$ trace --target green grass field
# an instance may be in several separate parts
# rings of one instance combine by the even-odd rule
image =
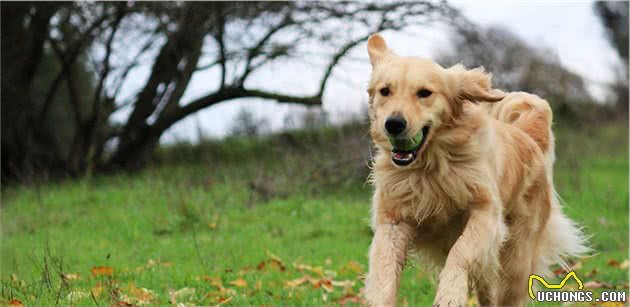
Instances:
[[[365,184],[365,171],[342,159],[363,144],[346,145],[351,141],[364,135],[361,131],[351,134],[341,128],[315,132],[297,132],[291,137],[274,137],[254,141],[231,139],[223,143],[213,143],[160,150],[156,164],[141,173],[103,177],[26,187],[4,187],[2,191],[1,230],[1,304],[21,302],[28,305],[184,304],[189,305],[325,305],[349,303],[356,305],[366,266],[371,235],[368,223],[371,188]],[[621,123],[578,132],[562,127],[557,128],[558,159],[555,176],[557,189],[564,199],[568,215],[581,223],[591,236],[595,256],[575,261],[575,270],[585,282],[598,280],[602,287],[627,287],[628,233],[628,127]],[[401,303],[416,306],[431,305],[436,277],[413,260],[406,268],[399,297]]]

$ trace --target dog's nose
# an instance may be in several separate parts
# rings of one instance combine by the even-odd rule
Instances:
[[[405,130],[407,123],[405,119],[403,117],[399,116],[390,116],[386,119],[385,124],[385,128],[388,133],[393,136],[397,136]]]

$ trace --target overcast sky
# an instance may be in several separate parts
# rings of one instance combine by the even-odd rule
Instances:
[[[584,77],[589,84],[589,88],[596,96],[601,94],[602,85],[614,80],[613,67],[618,64],[619,59],[606,40],[603,28],[593,11],[592,2],[580,1],[530,1],[526,2],[486,1],[480,2],[453,2],[468,18],[482,26],[499,25],[506,27],[530,44],[536,43],[556,52],[564,66]],[[206,137],[218,138],[229,133],[233,119],[241,108],[247,108],[257,116],[267,120],[272,131],[284,128],[287,116],[298,114],[306,108],[256,99],[245,99],[212,106],[189,117],[169,129],[163,137],[161,142],[169,142],[187,140],[196,141],[200,127]],[[364,44],[356,47],[334,72],[333,77],[328,83],[324,97],[324,108],[332,121],[338,122],[352,116],[357,116],[365,106],[367,99],[365,90],[370,69]],[[280,63],[274,64],[252,76],[249,86],[280,90],[294,94],[314,94],[322,74],[316,58],[309,63]],[[385,31],[384,36],[391,48],[399,54],[431,57],[448,47],[448,37],[443,29],[422,29],[413,37]],[[183,102],[206,94],[216,78],[215,71],[195,75],[184,97]]]

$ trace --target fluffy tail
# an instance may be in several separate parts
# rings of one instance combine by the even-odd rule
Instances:
[[[552,198],[552,206],[551,211],[540,246],[541,255],[537,264],[536,272],[542,275],[550,276],[549,266],[556,264],[560,264],[565,270],[569,271],[569,267],[566,261],[568,257],[580,257],[584,256],[591,251],[587,244],[588,239],[582,231],[581,227],[566,216],[562,211],[559,197],[554,189],[554,194]]]

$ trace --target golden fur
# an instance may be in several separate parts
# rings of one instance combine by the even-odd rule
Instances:
[[[434,304],[438,306],[464,306],[470,289],[475,291],[481,305],[520,306],[526,297],[528,276],[533,273],[543,274],[552,263],[562,263],[563,257],[578,255],[586,251],[580,230],[561,211],[553,186],[554,139],[551,131],[552,113],[546,101],[527,93],[505,93],[491,88],[491,76],[482,69],[467,70],[461,64],[447,69],[429,60],[413,57],[400,57],[390,51],[382,37],[375,33],[368,41],[368,50],[373,69],[368,89],[370,100],[369,113],[371,124],[370,133],[377,150],[370,180],[375,188],[372,207],[374,236],[369,255],[369,271],[366,281],[365,296],[368,303],[375,306],[395,305],[398,285],[407,254],[413,250],[442,268]],[[401,168],[392,163],[392,149],[384,128],[384,119],[393,114],[406,118],[409,135],[430,123],[431,128],[414,162]],[[427,98],[415,95],[421,88],[433,92]],[[379,91],[386,86],[391,94],[383,96]]]

